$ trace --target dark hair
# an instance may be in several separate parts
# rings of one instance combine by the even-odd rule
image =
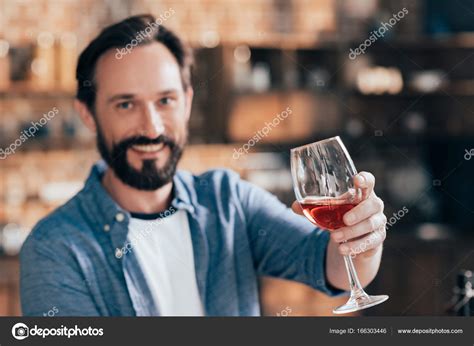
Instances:
[[[158,21],[151,15],[139,15],[130,17],[122,21],[105,28],[83,51],[79,57],[76,71],[77,87],[77,99],[86,104],[90,111],[94,114],[94,109],[96,93],[95,68],[99,57],[112,48],[117,48],[122,49],[135,40],[137,46],[147,44],[154,42],[159,42],[165,45],[175,57],[180,68],[182,81],[184,90],[191,86],[191,70],[193,62],[193,58],[191,49],[183,43],[179,37],[162,25],[158,25]],[[153,28],[153,34],[143,35],[143,31],[145,31]]]

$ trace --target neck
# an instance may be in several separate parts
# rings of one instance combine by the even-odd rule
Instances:
[[[160,212],[168,208],[171,203],[172,197],[172,191],[173,183],[170,182],[158,189],[151,191],[139,190],[123,183],[115,174],[112,169],[108,168],[103,177],[102,184],[106,190],[117,203],[124,209],[130,212],[147,214]]]

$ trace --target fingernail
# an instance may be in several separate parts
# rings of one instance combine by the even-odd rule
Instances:
[[[334,240],[337,242],[341,241],[343,239],[343,235],[342,232],[333,232],[332,235]]]
[[[365,185],[365,181],[366,183],[364,176],[363,176],[359,174],[358,176],[357,174],[357,178],[359,182],[359,185]]]

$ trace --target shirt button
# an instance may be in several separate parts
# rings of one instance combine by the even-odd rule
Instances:
[[[117,213],[115,217],[115,218],[118,222],[122,222],[125,218],[124,214],[122,213]]]
[[[118,259],[122,258],[123,254],[123,253],[122,249],[118,248],[116,248],[115,253],[115,257]]]
[[[104,224],[103,230],[106,232],[110,231],[110,225],[106,224],[105,226]]]

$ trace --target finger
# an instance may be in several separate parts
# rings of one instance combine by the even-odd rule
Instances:
[[[343,220],[346,226],[351,226],[356,224],[366,219],[372,215],[377,213],[383,211],[384,205],[383,201],[373,193],[372,193],[370,197],[357,205],[343,216]]]
[[[386,237],[386,231],[384,226],[383,228],[373,232],[359,239],[344,243],[339,246],[338,251],[343,255],[349,255],[352,257],[357,255],[371,250],[376,248],[383,243]]]
[[[375,185],[375,178],[371,173],[367,172],[359,172],[354,178],[354,184],[356,188],[357,190],[357,188],[361,191],[362,195],[362,200],[364,200],[368,198],[373,190]]]
[[[292,208],[293,212],[298,213],[296,214],[304,215],[303,212],[302,208],[299,202],[298,201],[294,201],[291,208]]]
[[[352,226],[348,227],[343,227],[335,231],[331,232],[331,238],[336,242],[348,241],[354,238],[360,237],[368,233],[379,230],[384,228],[387,220],[386,216],[382,213],[377,213],[362,221]]]

